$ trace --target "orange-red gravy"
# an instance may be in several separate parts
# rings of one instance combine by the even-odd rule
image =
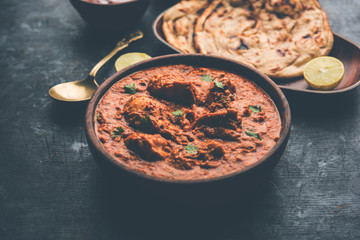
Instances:
[[[137,72],[128,76],[114,84],[107,92],[98,104],[95,115],[96,121],[96,131],[99,139],[105,149],[120,162],[137,171],[157,177],[173,179],[202,179],[215,177],[231,173],[253,164],[266,155],[275,144],[279,137],[281,126],[280,116],[276,107],[268,95],[252,82],[238,75],[215,69],[194,67],[185,65],[171,65],[153,68]]]

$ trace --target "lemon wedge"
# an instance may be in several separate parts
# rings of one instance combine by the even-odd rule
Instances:
[[[318,90],[331,90],[337,87],[341,81],[344,75],[345,70],[342,62],[336,58],[327,56],[318,57],[308,62],[304,70],[303,74],[306,81],[311,88]]]
[[[116,71],[119,71],[131,65],[144,60],[149,59],[152,57],[144,53],[134,52],[130,52],[132,53],[127,53],[122,55],[117,59],[115,63],[115,67]]]

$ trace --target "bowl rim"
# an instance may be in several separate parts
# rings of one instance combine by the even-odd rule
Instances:
[[[135,2],[144,1],[149,1],[147,0],[125,0],[122,2],[107,4],[99,3],[89,2],[86,0],[71,0],[69,1],[80,2],[84,2],[86,4],[102,6],[113,6],[126,4]]]
[[[269,77],[252,67],[238,61],[216,56],[200,54],[171,54],[156,57],[139,62],[121,70],[110,77],[101,84],[91,99],[87,107],[85,117],[85,131],[89,145],[93,145],[95,151],[114,167],[124,170],[138,177],[158,182],[167,183],[185,184],[194,183],[201,183],[212,182],[229,179],[231,177],[249,172],[263,164],[275,154],[280,149],[282,145],[287,143],[287,140],[290,134],[291,122],[291,112],[289,104],[285,96],[281,90]],[[173,179],[154,176],[142,173],[131,168],[122,163],[109,154],[102,145],[97,136],[95,129],[95,112],[98,104],[102,98],[106,93],[114,84],[132,73],[150,68],[146,64],[160,62],[160,64],[152,67],[180,64],[186,64],[187,58],[211,59],[214,61],[220,61],[226,64],[227,63],[234,64],[247,69],[269,84],[274,96],[277,97],[282,106],[278,106],[274,101],[274,97],[270,96],[268,88],[267,92],[254,81],[247,79],[259,87],[271,98],[278,110],[282,124],[279,139],[266,155],[261,158],[253,164],[233,172],[215,177],[200,179]],[[183,63],[173,63],[174,59],[183,59]],[[169,63],[161,63],[165,58]],[[281,113],[279,107],[284,108]],[[206,67],[206,63],[200,65],[205,65],[202,67]],[[220,70],[224,68],[220,66]],[[208,67],[212,69],[216,67]],[[144,66],[146,68],[140,68]]]

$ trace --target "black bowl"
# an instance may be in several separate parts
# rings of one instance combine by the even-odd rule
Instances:
[[[150,0],[126,0],[126,1],[114,4],[108,4],[92,3],[80,0],[70,0],[71,3],[81,16],[89,25],[102,29],[127,29],[133,27],[141,19],[144,14],[150,3]]]
[[[247,193],[251,189],[260,183],[277,163],[282,155],[287,144],[290,132],[291,116],[289,105],[283,93],[279,88],[270,78],[245,64],[219,57],[196,54],[176,54],[172,55],[162,56],[143,61],[126,68],[112,76],[103,83],[96,92],[89,103],[86,113],[86,135],[90,149],[96,161],[106,172],[109,176],[115,176],[116,181],[129,184],[132,188],[143,189],[154,196],[170,198],[187,202],[208,203],[217,203],[232,200]],[[118,161],[105,150],[96,135],[95,128],[95,111],[98,104],[102,97],[112,85],[126,76],[138,71],[154,67],[175,64],[185,64],[202,67],[214,68],[238,74],[254,82],[270,96],[278,109],[281,119],[282,125],[279,140],[267,155],[254,164],[248,167],[230,174],[214,178],[193,180],[174,180],[149,176],[131,169]]]

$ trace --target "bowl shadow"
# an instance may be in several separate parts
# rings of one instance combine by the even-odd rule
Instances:
[[[356,109],[356,104],[353,103],[359,102],[359,91],[356,89],[346,92],[340,94],[328,95],[306,94],[300,92],[288,91],[283,89],[283,91],[286,96],[292,111],[293,118],[298,120],[304,118],[326,118],[334,120],[346,118],[352,116]]]
[[[57,124],[63,126],[81,126],[84,124],[85,114],[86,107],[88,103],[88,101],[78,102],[63,102],[55,100],[52,101],[51,112],[51,119]]]
[[[204,203],[195,202],[191,204],[150,195],[146,192],[125,183],[120,184],[115,182],[112,178],[102,174],[98,183],[98,195],[101,196],[99,200],[107,222],[111,225],[110,228],[114,230],[116,235],[124,234],[128,235],[131,239],[220,239],[221,236],[226,235],[229,228],[237,222],[243,229],[241,236],[245,239],[254,239],[251,232],[247,227],[255,210],[257,216],[264,214],[267,210],[261,207],[263,199],[267,199],[271,193],[271,189],[266,186],[266,184],[262,184],[242,197],[233,201],[215,205],[208,205]]]

